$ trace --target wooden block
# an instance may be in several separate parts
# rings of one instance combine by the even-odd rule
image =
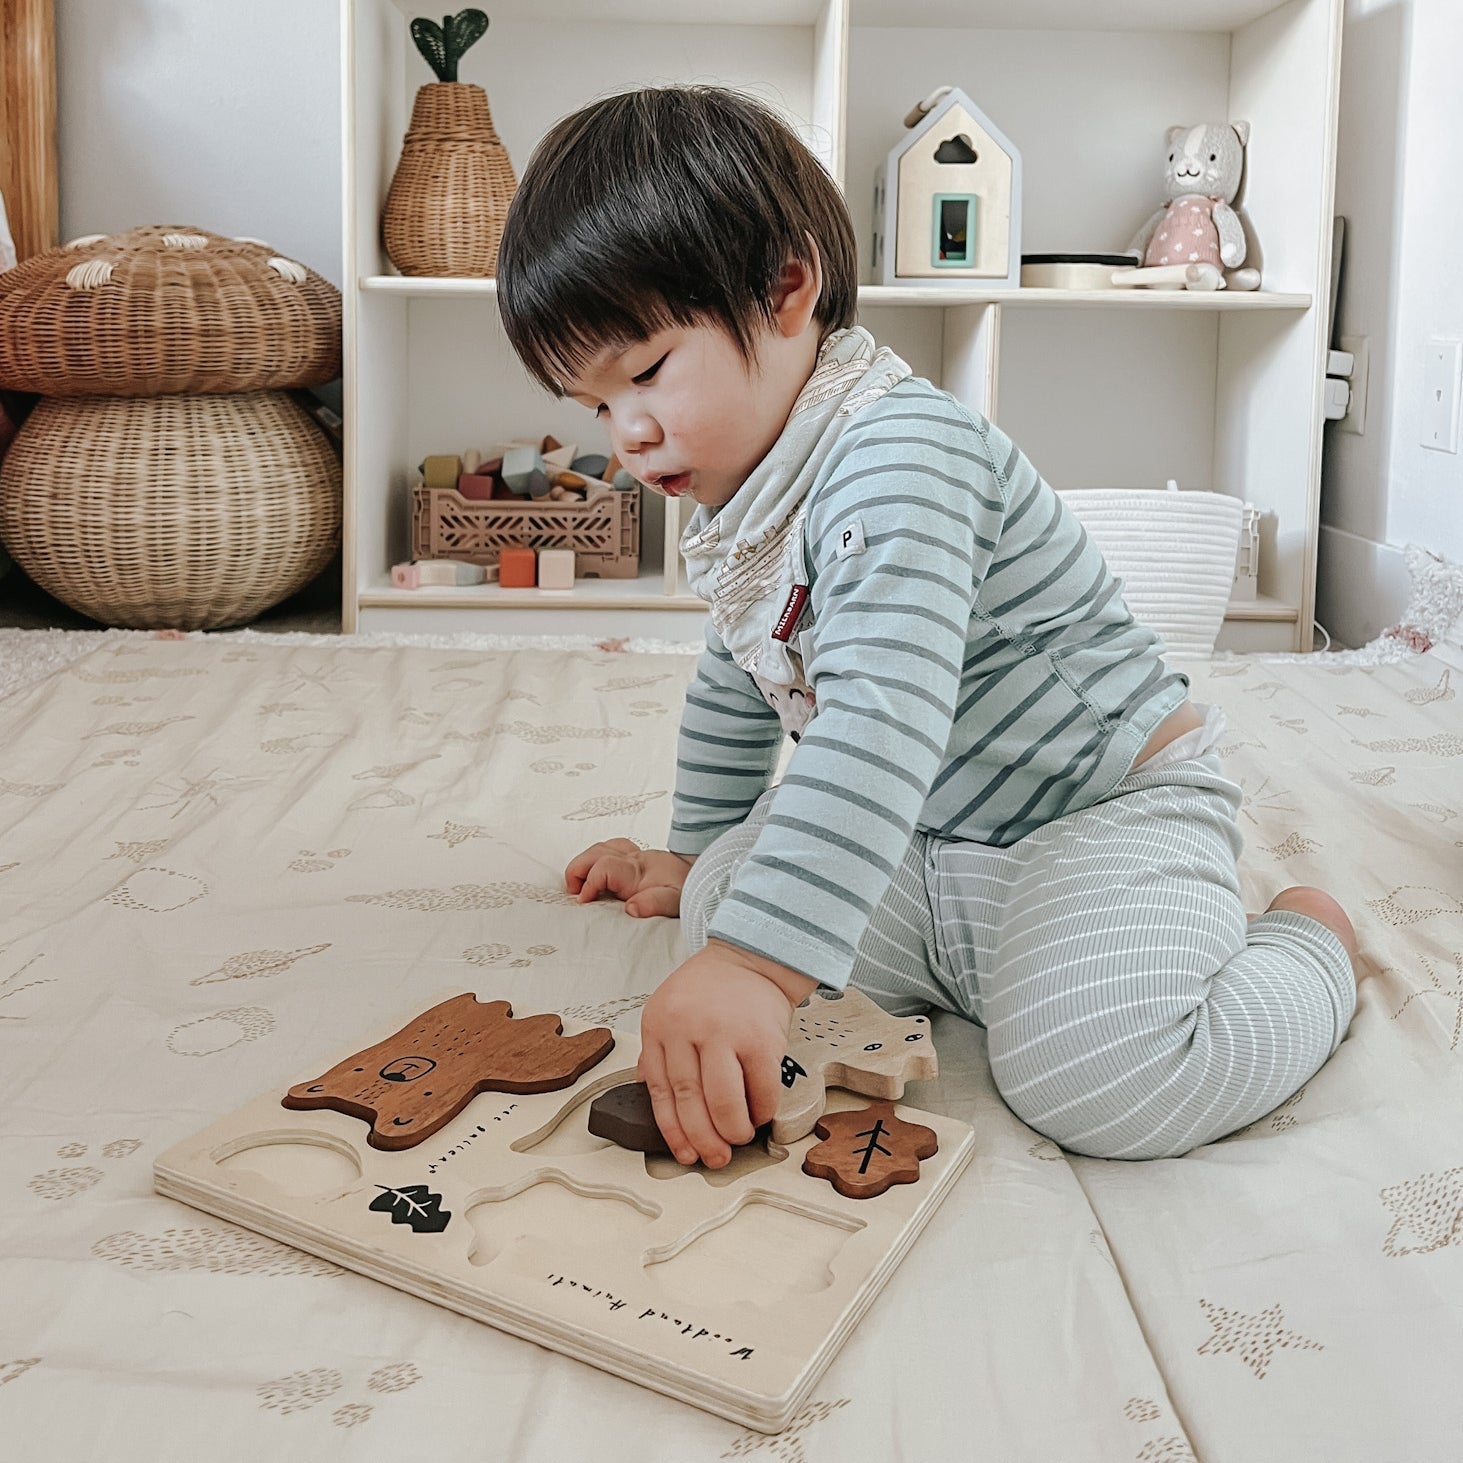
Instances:
[[[568,471],[572,462],[576,449],[572,446],[565,446],[543,451],[543,461],[549,471]]]
[[[538,569],[537,574],[538,586],[543,589],[568,590],[574,587],[576,558],[573,550],[543,549],[538,552]]]
[[[455,488],[463,470],[461,459],[455,455],[436,455],[426,457],[421,468],[424,484],[428,489]]]
[[[570,465],[573,471],[591,478],[603,480],[610,459],[605,454],[589,453],[576,457]]]
[[[463,473],[471,475],[478,473],[482,460],[482,453],[477,449],[469,449],[461,454]]]
[[[860,991],[852,989],[828,997],[816,990],[794,1014],[782,1068],[783,1094],[772,1127],[773,1140],[787,1145],[809,1134],[824,1110],[827,1086],[837,1085],[866,1096],[889,1099],[902,1097],[907,1080],[932,1080],[938,1073],[938,1062],[930,1036],[930,1025],[927,1017],[894,1018]]]
[[[451,1120],[481,1091],[546,1092],[569,1086],[611,1051],[615,1040],[608,1028],[596,1028],[564,1039],[560,1017],[549,1014],[514,1019],[508,1001],[478,1002],[472,993],[465,993],[434,1006],[392,1036],[338,1063],[315,1081],[294,1085],[282,1100],[282,1106],[296,1110],[331,1108],[373,1124],[367,1140],[372,1147],[395,1151],[415,1146]]]
[[[551,475],[551,483],[554,487],[563,488],[582,488],[587,486],[588,479],[577,472],[560,470]]]
[[[504,547],[499,553],[499,585],[505,588],[515,588],[534,587],[536,580],[536,552],[530,547]]]
[[[472,500],[481,501],[491,500],[499,479],[489,474],[477,474],[465,472],[458,477],[457,490],[462,497]]]
[[[506,447],[502,455],[501,475],[508,488],[518,495],[527,495],[530,489],[530,480],[536,474],[543,478],[543,457],[533,446],[511,445]]]
[[[863,1108],[820,1117],[813,1131],[824,1140],[805,1154],[802,1167],[808,1175],[826,1179],[844,1196],[855,1200],[876,1197],[894,1185],[918,1183],[920,1161],[938,1153],[938,1140],[934,1130],[896,1117],[892,1102],[878,1101]]]
[[[485,581],[487,573],[483,565],[451,560],[422,560],[393,566],[391,573],[393,587],[413,589],[432,586],[445,586],[450,587],[479,584]]]

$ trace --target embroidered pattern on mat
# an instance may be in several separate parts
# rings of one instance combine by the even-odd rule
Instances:
[[[91,1246],[92,1255],[131,1269],[149,1272],[203,1271],[225,1274],[340,1276],[346,1273],[340,1266],[245,1230],[193,1227],[164,1229],[160,1234],[150,1235],[128,1230],[104,1236]]]
[[[1284,1315],[1279,1303],[1255,1314],[1226,1309],[1201,1298],[1199,1302],[1215,1332],[1197,1348],[1199,1354],[1210,1355],[1237,1353],[1258,1379],[1263,1379],[1269,1370],[1274,1352],[1280,1348],[1295,1350],[1324,1350],[1324,1345],[1285,1328]]]
[[[331,947],[331,941],[288,951],[264,949],[243,952],[229,957],[221,965],[205,975],[193,978],[188,984],[195,986],[232,980],[274,976],[290,970],[296,962],[308,956],[321,953]]]
[[[1463,1167],[1456,1167],[1445,1171],[1423,1174],[1414,1179],[1390,1186],[1380,1191],[1380,1199],[1396,1217],[1382,1244],[1383,1253],[1390,1257],[1428,1254],[1452,1243],[1463,1230]],[[1408,1235],[1416,1242],[1402,1243]]]

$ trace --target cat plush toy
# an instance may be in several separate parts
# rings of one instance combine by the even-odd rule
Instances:
[[[1126,250],[1139,262],[1135,267],[1115,270],[1114,285],[1200,290],[1257,289],[1261,280],[1258,268],[1242,268],[1249,252],[1245,227],[1233,204],[1242,180],[1250,126],[1244,121],[1171,127],[1167,134],[1164,205],[1149,217]]]

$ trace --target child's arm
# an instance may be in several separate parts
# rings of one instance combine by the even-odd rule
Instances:
[[[776,712],[762,699],[749,675],[736,664],[708,619],[705,632],[706,645],[687,693],[679,734],[669,850],[694,857],[704,851],[721,833],[741,823],[770,781],[784,737]]]
[[[1035,472],[1002,435],[942,396],[909,395],[901,412],[890,410],[851,430],[829,478],[809,493],[807,525],[814,630],[804,663],[819,705],[777,789],[770,815],[710,922],[708,934],[841,989],[848,981],[864,931],[900,865],[941,768],[956,719],[976,712],[959,702],[976,603],[1007,519],[1031,510],[1041,485]],[[1033,649],[1001,633],[1002,610],[1016,623],[1033,574],[1065,572],[1066,565],[1034,562],[1011,574],[1009,592],[992,579],[984,654],[1018,663]],[[992,736],[1023,715],[1018,705],[992,714]]]

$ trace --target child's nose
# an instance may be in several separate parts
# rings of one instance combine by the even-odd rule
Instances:
[[[658,424],[650,414],[643,410],[632,410],[627,414],[615,420],[613,435],[617,454],[623,458],[637,454],[659,443],[662,437]]]

